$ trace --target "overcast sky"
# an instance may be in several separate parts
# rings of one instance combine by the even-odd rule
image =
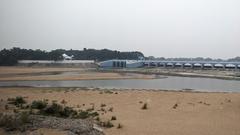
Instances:
[[[141,51],[147,56],[152,55],[158,57],[199,57],[226,58],[240,56],[240,0],[0,0],[0,49],[13,47],[13,46],[25,48],[50,50],[58,48],[69,49],[74,49],[93,48],[100,49],[105,48],[123,51]]]

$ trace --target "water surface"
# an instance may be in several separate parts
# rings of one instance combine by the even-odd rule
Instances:
[[[21,86],[42,87],[87,87],[106,88],[113,89],[111,88],[128,89],[152,89],[173,90],[183,90],[183,89],[200,91],[221,92],[240,92],[240,81],[234,80],[226,80],[207,78],[201,78],[181,77],[168,76],[160,79],[137,79],[103,80],[88,80],[66,81],[0,81],[0,86]]]

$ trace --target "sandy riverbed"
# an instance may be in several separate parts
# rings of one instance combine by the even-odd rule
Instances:
[[[95,68],[78,68],[74,67],[74,68],[41,67],[24,67],[16,66],[6,67],[2,66],[4,67],[0,67],[0,81],[6,81],[29,80],[83,80],[87,80],[120,79],[152,79],[156,78],[156,75],[167,75],[178,76],[197,77],[216,78],[223,79],[227,79],[240,80],[240,72],[232,70],[203,70],[181,69],[174,69],[152,68],[148,68],[128,69],[124,69],[102,70],[98,70]]]
[[[123,73],[103,72],[98,72],[94,69],[82,68],[62,68],[34,67],[18,67],[12,66],[14,67],[0,67],[0,81],[7,81],[28,80],[86,80],[107,79],[151,79],[155,78],[155,75],[148,75],[132,73]]]
[[[60,103],[63,99],[67,101],[67,105],[74,107],[87,108],[91,107],[90,104],[94,103],[96,107],[96,110],[100,108],[100,104],[107,104],[106,108],[113,107],[113,112],[109,112],[100,115],[100,119],[110,119],[112,115],[117,117],[117,120],[112,122],[116,125],[120,122],[123,126],[122,130],[115,127],[109,129],[105,129],[104,132],[108,135],[240,135],[240,93],[206,93],[184,92],[149,91],[131,90],[115,90],[116,94],[102,93],[98,90],[82,90],[82,88],[0,88],[0,99],[4,99],[1,103],[1,111],[4,111],[4,105],[8,97],[24,96],[29,103],[33,100],[42,99],[56,100]],[[148,109],[144,110],[140,109],[145,101],[148,105]],[[176,104],[178,105],[174,110],[173,106]],[[47,134],[48,132],[42,132]]]
[[[172,68],[138,68],[134,69],[109,69],[111,70],[106,69],[101,71],[109,72],[130,73],[135,73],[148,74],[165,75],[174,76],[193,77],[197,77],[212,78],[225,79],[236,80],[240,80],[240,70],[234,70],[226,69],[228,70],[214,69],[202,69],[204,70],[198,69],[190,69]]]

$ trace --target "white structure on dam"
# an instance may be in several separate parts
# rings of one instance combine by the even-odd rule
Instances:
[[[101,68],[137,68],[142,67],[144,66],[143,61],[131,60],[108,60],[106,61],[100,62],[99,65]]]
[[[207,61],[143,61],[144,65],[150,67],[159,67],[170,68],[168,67],[175,68],[201,68],[201,69],[205,68],[218,69],[216,68],[229,69],[240,69],[240,62],[225,62]]]
[[[207,61],[171,61],[145,60],[109,60],[101,62],[100,61],[99,66],[102,68],[131,68],[150,67],[154,67],[171,68],[184,68],[203,69],[240,69],[240,62],[225,62]]]

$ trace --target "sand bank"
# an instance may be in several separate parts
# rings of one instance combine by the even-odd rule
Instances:
[[[20,81],[27,80],[60,80],[85,80],[114,79],[151,79],[155,78],[155,75],[150,75],[131,73],[112,73],[114,72],[109,73],[99,72],[95,69],[83,68],[59,68],[39,67],[0,67],[0,81],[13,81],[22,80]]]
[[[101,104],[106,104],[106,109],[113,108],[112,112],[108,111],[100,114],[100,119],[109,119],[113,116],[116,116],[117,120],[112,123],[116,126],[114,127],[103,131],[108,135],[188,135],[240,135],[240,93],[207,93],[185,92],[174,92],[143,90],[142,91],[136,90],[116,90],[112,92],[102,92],[99,90],[83,90],[83,88],[0,88],[0,99],[4,99],[1,103],[1,111],[4,111],[4,105],[8,97],[9,98],[19,96],[24,96],[29,103],[34,100],[43,99],[55,100],[60,102],[64,99],[67,103],[67,105],[74,107],[76,109],[80,108],[85,109],[89,108],[93,104],[95,104],[95,109],[99,111]],[[123,124],[123,128],[117,130],[116,125],[119,123]],[[142,111],[141,107],[147,102],[147,109]]]

